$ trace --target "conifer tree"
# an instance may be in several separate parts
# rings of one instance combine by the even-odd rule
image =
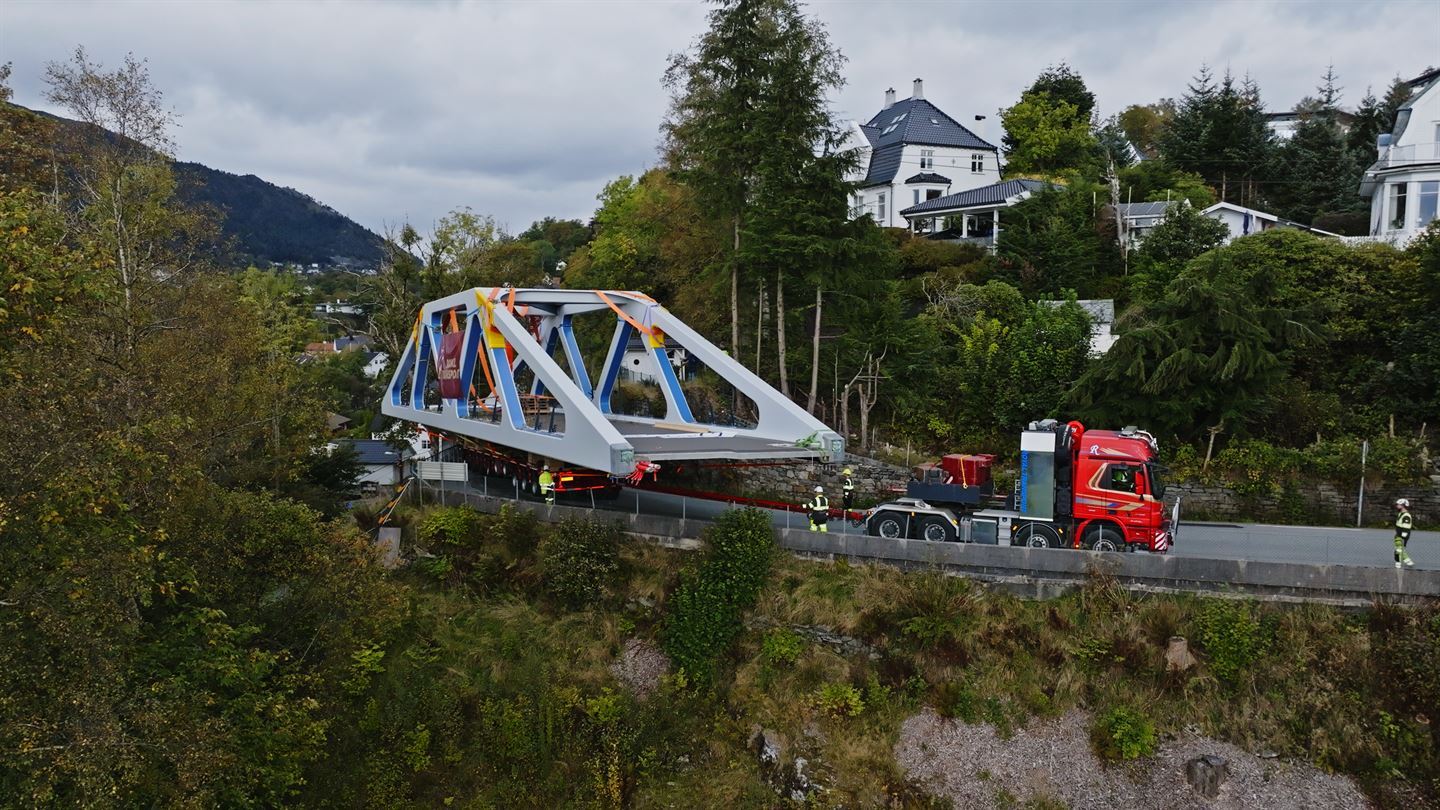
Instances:
[[[758,209],[792,193],[795,184],[804,185],[800,170],[815,159],[816,150],[837,143],[840,135],[829,114],[827,96],[844,82],[839,71],[844,58],[832,48],[821,24],[804,16],[794,0],[723,0],[709,15],[710,26],[692,53],[674,55],[664,79],[672,94],[671,110],[663,126],[667,159],[681,180],[694,189],[703,214],[729,223],[732,237],[726,264],[730,276],[731,352],[740,355],[739,305],[741,280],[763,283],[764,275],[747,243],[747,233],[757,237],[748,244],[764,244],[750,222]]]
[[[1276,195],[1282,202],[1281,213],[1289,218],[1310,224],[1318,215],[1356,210],[1362,205],[1357,189],[1362,168],[1348,144],[1338,119],[1341,89],[1336,83],[1337,78],[1331,65],[1322,79],[1322,83],[1317,89],[1318,108],[1302,120],[1292,137],[1281,150],[1282,183]]]

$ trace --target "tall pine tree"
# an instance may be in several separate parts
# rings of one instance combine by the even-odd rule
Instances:
[[[1208,67],[1204,65],[1192,81],[1160,143],[1163,158],[1171,167],[1199,175],[1215,189],[1219,199],[1253,207],[1264,203],[1263,186],[1269,175],[1276,147],[1274,137],[1267,125],[1258,88],[1247,76],[1237,87],[1234,77],[1227,72],[1217,86]]]
[[[703,214],[729,223],[732,237],[726,263],[729,273],[732,353],[740,357],[739,301],[742,281],[762,285],[775,276],[770,237],[787,237],[785,219],[774,212],[812,181],[808,176],[818,152],[839,142],[839,133],[828,110],[827,95],[841,86],[843,57],[831,47],[822,26],[802,14],[795,0],[721,0],[709,16],[710,26],[692,53],[673,56],[664,79],[672,94],[671,110],[663,126],[667,160],[680,179],[694,190]],[[763,213],[763,222],[751,221]]]
[[[1336,84],[1337,78],[1331,65],[1317,90],[1318,109],[1303,118],[1292,137],[1281,150],[1281,183],[1275,193],[1281,203],[1280,214],[1309,224],[1322,214],[1337,214],[1360,209],[1362,204],[1357,191],[1362,167],[1347,143],[1345,134],[1338,119],[1341,88]]]

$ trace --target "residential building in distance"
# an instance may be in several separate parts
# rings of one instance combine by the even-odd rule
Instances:
[[[1283,142],[1291,139],[1302,122],[1313,113],[1307,110],[1293,110],[1284,112],[1266,113],[1264,116],[1267,126],[1277,139]],[[1335,113],[1335,119],[1342,131],[1348,132],[1355,119],[1354,114],[1338,109]]]
[[[1118,334],[1114,331],[1115,317],[1115,299],[1080,299],[1075,302],[1083,309],[1090,318],[1092,329],[1090,344],[1090,353],[1092,357],[1102,356],[1111,348],[1118,339]],[[1044,305],[1058,307],[1066,303],[1061,300],[1044,300]]]
[[[1240,237],[1269,230],[1273,228],[1287,228],[1305,231],[1321,237],[1340,238],[1337,234],[1285,219],[1270,213],[1225,202],[1219,202],[1203,210],[1202,214],[1225,224],[1229,232],[1223,244],[1228,244]]]
[[[1115,207],[1121,221],[1121,229],[1128,249],[1134,250],[1140,246],[1148,235],[1160,222],[1171,207],[1177,205],[1189,205],[1188,201],[1182,200],[1154,201],[1122,203]],[[1113,321],[1113,301],[1111,312]]]
[[[406,468],[413,459],[413,451],[409,448],[400,451],[388,441],[342,439],[327,446],[327,453],[340,446],[352,447],[364,472],[355,483],[365,492],[372,492],[381,487],[394,487],[400,484],[408,474]]]
[[[857,151],[857,167],[847,179],[859,184],[851,204],[852,217],[868,214],[882,227],[905,227],[908,223],[900,210],[947,195],[998,183],[1001,174],[997,149],[924,98],[922,80],[916,78],[910,98],[897,101],[894,89],[886,90],[884,107],[865,123],[851,122],[849,134],[841,148]]]
[[[1379,135],[1377,141],[1377,159],[1364,173],[1358,191],[1371,202],[1370,236],[1357,238],[1351,241],[1384,241],[1403,246],[1421,232],[1436,218],[1440,200],[1440,88],[1440,69],[1432,69],[1408,82],[1412,93],[1408,103],[1398,111],[1392,132]]]
[[[1028,179],[1013,179],[938,197],[910,206],[900,212],[904,222],[916,233],[929,234],[929,238],[978,244],[993,249],[1001,224],[1000,211],[1027,199],[1038,191],[1054,185],[1044,181]]]

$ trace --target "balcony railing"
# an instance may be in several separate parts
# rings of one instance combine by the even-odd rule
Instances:
[[[1411,165],[1440,162],[1440,142],[1424,142],[1390,147],[1381,155],[1376,164],[1376,168],[1380,169],[1389,168],[1401,168]]]

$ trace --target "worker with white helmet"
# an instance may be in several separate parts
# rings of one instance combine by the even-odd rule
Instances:
[[[827,527],[829,516],[828,512],[829,508],[828,501],[824,493],[824,488],[817,485],[814,489],[814,497],[805,505],[809,512],[810,527],[812,531],[827,532]]]
[[[543,494],[547,505],[553,505],[555,502],[555,488],[554,477],[548,464],[545,464],[538,478],[538,482],[541,493]]]
[[[1394,522],[1395,534],[1394,540],[1395,550],[1395,565],[1397,569],[1403,566],[1413,566],[1414,564],[1406,549],[1413,527],[1413,516],[1410,511],[1410,502],[1403,497],[1395,501],[1397,515]]]

